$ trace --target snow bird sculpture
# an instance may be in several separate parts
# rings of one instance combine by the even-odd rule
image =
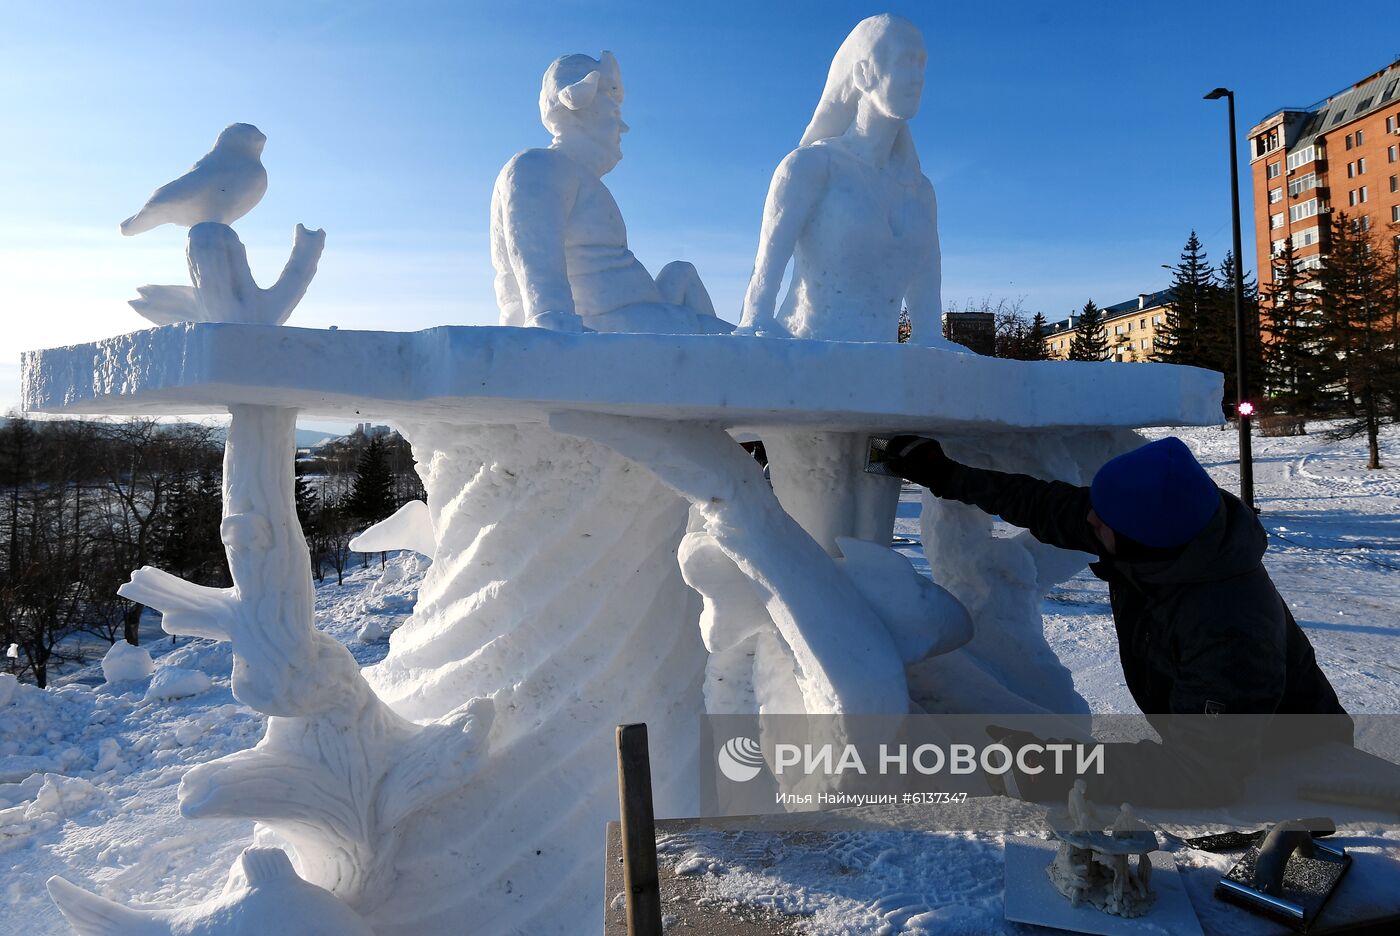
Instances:
[[[266,289],[259,287],[250,270],[245,247],[229,224],[253,209],[267,189],[267,174],[259,159],[267,137],[253,125],[238,123],[225,128],[212,149],[187,174],[157,190],[139,213],[121,224],[123,234],[137,234],[168,222],[188,226],[187,259],[192,285],[147,285],[138,288],[139,298],[129,301],[130,307],[157,326],[183,322],[206,322],[283,325],[303,296],[315,274],[325,241],[325,231],[296,226],[291,254],[277,283]]]
[[[201,904],[181,909],[134,909],[93,894],[56,875],[46,883],[52,898],[78,936],[248,936],[278,932],[294,932],[304,936],[372,936],[372,930],[356,913],[327,891],[300,879],[283,849],[251,846],[242,852],[222,893]]]
[[[268,187],[267,173],[259,158],[267,138],[256,126],[237,122],[224,129],[219,135],[212,149],[181,177],[157,189],[138,213],[120,224],[122,235],[133,236],[167,223],[189,227],[208,221],[230,224],[247,214],[261,200]]]

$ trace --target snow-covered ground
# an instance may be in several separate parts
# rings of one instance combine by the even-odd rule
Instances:
[[[41,935],[68,931],[44,892],[44,881],[54,873],[121,900],[188,904],[220,888],[231,862],[252,836],[249,821],[181,820],[176,803],[177,784],[187,768],[257,742],[264,719],[231,697],[228,646],[188,640],[177,647],[151,633],[158,674],[176,667],[209,675],[210,686],[182,698],[148,698],[150,679],[103,686],[99,666],[67,674],[49,691],[0,679],[0,931]],[[1400,435],[1394,428],[1383,436],[1384,472],[1366,472],[1363,440],[1328,441],[1319,430],[1305,437],[1255,440],[1257,500],[1272,541],[1265,561],[1349,710],[1400,713]],[[997,837],[893,831],[836,841],[806,852],[772,840],[701,834],[665,841],[662,862],[695,870],[712,900],[797,914],[811,933],[979,933],[1020,931],[1001,922],[1001,842]],[[1134,711],[1119,671],[1105,587],[1086,572],[1053,591],[1045,605],[1046,634],[1095,712]],[[387,635],[410,611],[425,563],[412,554],[354,571],[340,587],[332,579],[317,590],[318,624],[349,647],[363,666],[387,653]],[[1190,428],[1179,432],[1223,487],[1238,488],[1234,432]],[[917,492],[907,490],[896,532],[910,541],[903,548],[919,564]],[[1343,844],[1379,863],[1383,846],[1396,844],[1379,836]]]
[[[190,904],[220,890],[238,853],[252,841],[252,821],[181,819],[176,794],[180,779],[188,768],[257,743],[266,719],[231,696],[232,657],[228,644],[183,639],[177,647],[147,619],[142,638],[156,661],[156,677],[105,685],[98,664],[67,674],[48,691],[0,677],[0,933],[55,934],[71,932],[45,894],[44,882],[55,873],[119,900],[158,904]],[[388,652],[388,634],[411,610],[426,561],[415,554],[402,554],[381,569],[378,558],[349,574],[343,587],[332,576],[317,592],[317,624],[347,645],[362,666],[377,662]],[[211,677],[208,688],[183,698],[147,699],[153,679],[189,670]]]

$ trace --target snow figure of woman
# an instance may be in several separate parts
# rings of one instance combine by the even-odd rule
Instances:
[[[919,111],[927,54],[920,30],[902,17],[884,14],[862,20],[841,45],[833,61],[821,99],[797,149],[788,154],[775,171],[766,202],[755,268],[744,300],[741,333],[857,341],[896,341],[901,304],[907,304],[915,344],[956,348],[939,333],[941,266],[935,191],[922,172],[907,123]],[[789,259],[795,261],[791,287],[775,314],[777,297]]]

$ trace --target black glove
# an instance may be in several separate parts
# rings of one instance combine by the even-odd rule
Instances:
[[[942,496],[956,463],[945,455],[939,442],[933,439],[912,435],[899,435],[891,438],[887,447],[887,467],[906,480],[926,487],[935,495]]]

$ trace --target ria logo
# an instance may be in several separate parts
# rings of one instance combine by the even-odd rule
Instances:
[[[731,739],[723,745],[717,756],[718,767],[725,777],[734,782],[746,782],[755,778],[764,767],[764,761],[760,745],[751,738],[740,736]]]

